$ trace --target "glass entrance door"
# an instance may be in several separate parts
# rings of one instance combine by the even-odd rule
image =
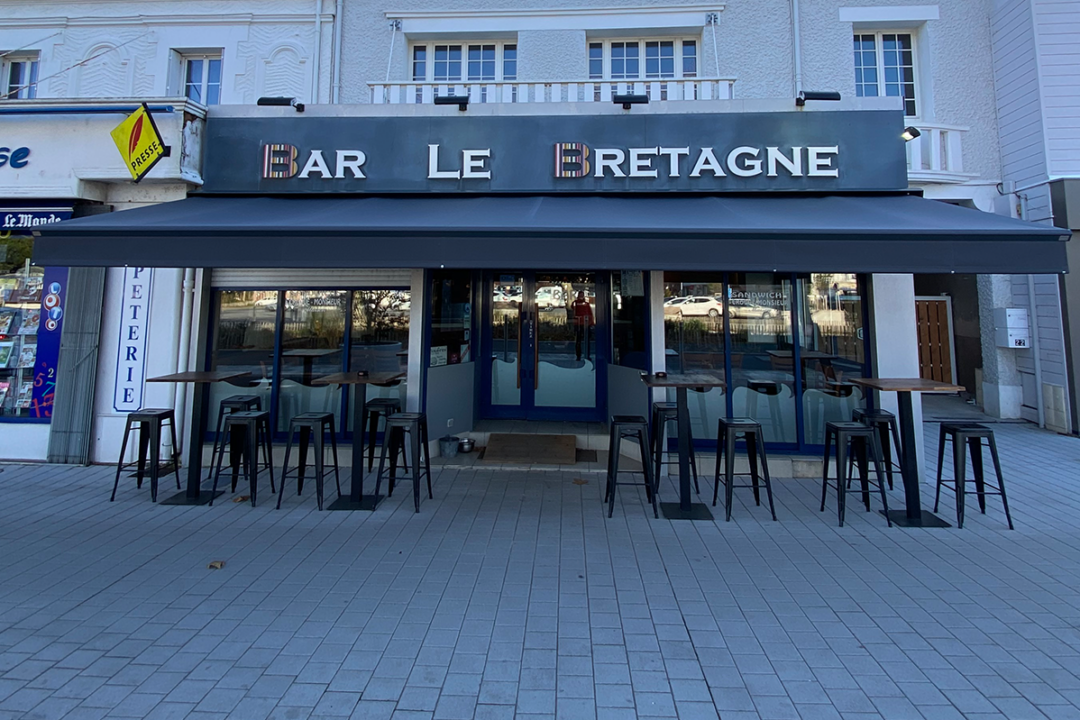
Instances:
[[[561,273],[505,272],[490,275],[484,285],[489,301],[489,310],[485,317],[485,341],[489,358],[484,385],[484,414],[490,417],[559,420],[599,420],[603,412],[602,393],[606,379],[606,324],[607,310],[594,273]]]

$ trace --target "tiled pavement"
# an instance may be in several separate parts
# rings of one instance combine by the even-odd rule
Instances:
[[[621,492],[614,519],[601,514],[599,474],[443,468],[436,477],[436,498],[413,515],[409,493],[400,493],[374,513],[317,513],[311,496],[286,498],[286,510],[274,511],[268,493],[257,508],[225,501],[211,508],[155,506],[127,480],[116,503],[108,503],[109,469],[7,465],[0,476],[0,718],[353,718],[438,719],[667,717],[782,720],[789,718],[1063,719],[1080,717],[1080,442],[1020,425],[997,425],[1018,530],[1008,531],[996,499],[985,517],[970,509],[964,530],[887,529],[881,516],[850,509],[846,527],[836,527],[833,495],[826,513],[817,512],[818,485],[810,479],[777,482],[778,523],[742,498],[731,523],[652,520],[634,489]],[[224,570],[207,569],[210,560],[225,560]],[[889,495],[900,506],[900,487]]]

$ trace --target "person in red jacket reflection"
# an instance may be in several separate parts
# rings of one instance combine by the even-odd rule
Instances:
[[[575,336],[575,345],[576,359],[580,361],[582,357],[582,342],[586,343],[586,357],[589,357],[588,337],[589,329],[595,322],[592,307],[585,297],[584,291],[579,291],[571,306]]]

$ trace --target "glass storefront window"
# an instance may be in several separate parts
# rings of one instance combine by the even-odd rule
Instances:
[[[281,375],[277,423],[279,431],[287,431],[292,417],[308,412],[331,413],[335,414],[335,427],[340,427],[341,391],[340,386],[315,384],[314,381],[320,377],[343,371],[344,345],[348,292],[337,290],[285,291],[284,319],[282,332]]]
[[[51,418],[67,284],[67,268],[42,268],[28,264],[33,244],[32,237],[5,230],[0,235],[0,420],[27,419],[46,421]]]
[[[472,322],[471,271],[434,271],[432,283],[432,313],[430,367],[458,364],[471,361],[471,328]]]
[[[667,372],[705,372],[718,377],[725,377],[725,355],[723,309],[723,275],[719,273],[690,276],[674,273],[666,273],[663,309],[664,315],[666,366]],[[688,394],[688,406],[691,422],[691,431],[695,439],[715,440],[718,419],[727,415],[725,388],[712,388],[703,392],[691,390]],[[668,400],[675,401],[675,391],[670,390]]]
[[[522,369],[519,365],[522,355],[522,308],[524,293],[524,278],[519,274],[502,274],[492,282],[492,344],[491,405],[517,406],[521,404],[521,387]]]
[[[408,363],[411,293],[406,290],[390,290],[378,289],[353,292],[352,325],[349,359],[349,371],[388,372],[406,372]],[[399,398],[405,408],[406,383],[402,381],[388,386],[368,385],[367,399],[389,397]],[[346,421],[351,429],[352,418],[350,413]]]
[[[754,418],[760,422],[766,442],[797,443],[795,400],[794,353],[792,330],[792,284],[789,276],[769,273],[733,273],[729,275],[728,298],[730,319],[732,376],[730,384],[734,415]]]
[[[238,382],[210,383],[210,421],[215,423],[220,401],[229,396],[239,394],[258,395],[263,410],[270,410],[272,385],[274,377],[274,355],[279,297],[278,291],[221,291],[218,295],[218,312],[212,347],[211,369],[248,372],[251,376]]]
[[[613,345],[612,364],[648,370],[649,360],[646,336],[649,314],[645,290],[645,274],[640,271],[624,271],[612,273],[612,289],[611,312]]]
[[[717,403],[706,393],[690,393],[689,402],[694,438],[713,440],[716,432],[716,419],[725,414],[754,417],[761,423],[766,442],[802,446],[823,444],[825,422],[851,419],[853,409],[865,407],[865,393],[851,380],[865,375],[868,360],[864,324],[862,285],[858,275],[838,273],[805,274],[769,273],[665,273],[665,348],[668,372],[705,372],[722,375],[728,361],[728,396]],[[718,313],[710,313],[716,302]]]
[[[798,277],[797,282],[801,313],[799,334],[803,384],[803,412],[806,443],[821,445],[824,441],[825,422],[850,420],[854,409],[866,406],[863,388],[851,383],[851,379],[864,376],[866,362],[862,298],[857,276],[853,274],[821,273]]]
[[[338,386],[316,384],[317,378],[344,371],[405,372],[408,364],[410,292],[402,289],[352,290],[259,290],[217,292],[217,316],[212,345],[211,369],[235,369],[250,373],[252,377],[235,383],[211,383],[211,422],[215,419],[220,400],[234,394],[258,394],[263,409],[275,411],[277,431],[285,432],[293,416],[306,412],[333,412],[340,433],[348,429],[341,426],[342,392]],[[367,397],[405,397],[405,382],[389,386],[368,386]],[[270,407],[276,396],[277,408]]]

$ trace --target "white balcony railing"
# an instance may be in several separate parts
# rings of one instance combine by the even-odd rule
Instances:
[[[917,121],[912,124],[921,131],[921,136],[907,143],[909,183],[961,183],[976,177],[971,174],[965,174],[963,168],[962,137],[968,128]]]
[[[432,104],[436,96],[469,96],[469,103],[520,103],[611,102],[614,94],[645,94],[653,101],[667,101],[733,99],[734,78],[696,78],[694,79],[630,82],[598,81],[450,83],[403,82],[397,83],[369,83],[374,104]]]

